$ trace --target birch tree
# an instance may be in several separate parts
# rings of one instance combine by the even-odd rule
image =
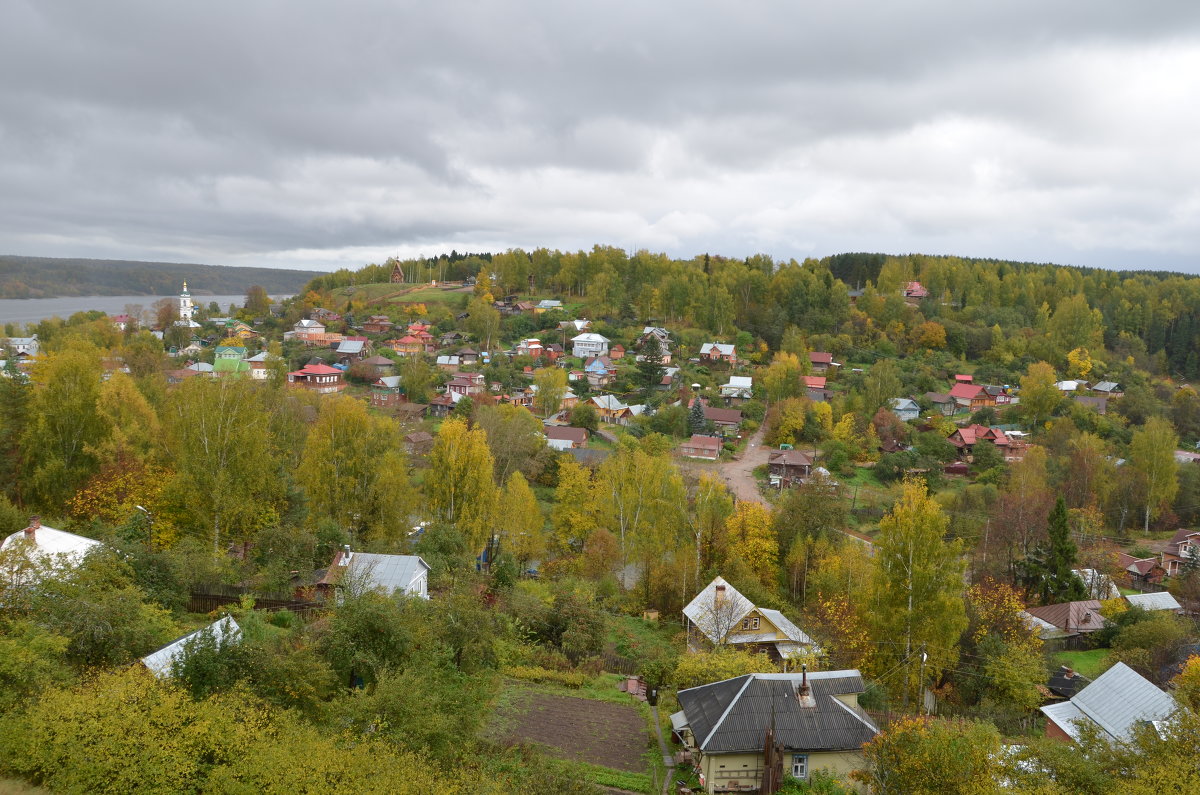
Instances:
[[[485,432],[478,428],[468,430],[466,422],[451,417],[443,423],[431,452],[426,486],[429,509],[440,519],[454,525],[469,540],[473,552],[479,552],[493,531],[497,492],[493,477],[493,458],[488,446]]]
[[[907,669],[905,693],[920,692],[921,683],[918,679],[922,653],[928,655],[926,671],[935,678],[957,661],[956,644],[967,624],[963,594],[965,565],[961,540],[944,541],[949,520],[921,482],[906,480],[903,486],[901,497],[888,515],[881,520],[873,566],[871,597],[873,639],[885,642],[875,658],[882,672],[901,665]]]
[[[1148,534],[1150,521],[1158,516],[1170,503],[1178,491],[1178,466],[1174,458],[1174,453],[1179,441],[1169,422],[1159,417],[1150,417],[1141,430],[1134,433],[1130,446],[1129,465],[1143,476],[1145,483],[1144,532]]]

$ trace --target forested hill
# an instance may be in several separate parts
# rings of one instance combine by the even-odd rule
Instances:
[[[198,294],[232,295],[244,293],[251,285],[261,285],[270,294],[294,294],[319,273],[311,271],[156,262],[93,259],[57,258],[0,255],[0,298],[43,298],[65,296],[111,295],[171,295],[178,292],[184,279],[192,292]]]

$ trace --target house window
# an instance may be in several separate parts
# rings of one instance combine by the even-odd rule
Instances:
[[[793,754],[792,759],[792,776],[798,779],[806,780],[808,771],[807,762],[807,754]]]
[[[753,618],[747,618],[742,621],[742,630],[758,630],[760,626],[760,620],[757,616]]]

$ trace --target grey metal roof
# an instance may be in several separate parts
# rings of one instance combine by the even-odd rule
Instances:
[[[1163,591],[1154,593],[1132,594],[1125,597],[1126,601],[1132,606],[1140,607],[1146,610],[1181,610],[1181,605],[1171,593]]]
[[[389,592],[398,591],[407,592],[419,578],[430,570],[429,565],[418,556],[378,554],[354,551],[351,555],[348,564],[343,564],[344,554],[339,558],[338,565],[346,565],[346,576],[356,580],[363,578],[369,583],[368,587]]]
[[[801,707],[796,694],[802,674],[753,674],[681,691],[677,696],[696,741],[703,752],[722,753],[761,750],[765,732],[774,721],[776,736],[787,750],[853,750],[873,738],[879,731],[865,713],[842,702],[836,696],[864,692],[861,674],[856,669],[807,674],[815,701],[814,707]]]
[[[1076,730],[1073,722],[1083,719],[1093,722],[1114,740],[1127,741],[1134,727],[1141,722],[1159,720],[1169,717],[1178,708],[1174,699],[1123,663],[1118,662],[1067,702],[1074,710],[1060,704],[1042,708],[1043,713],[1074,737]]]
[[[184,653],[189,642],[206,633],[211,634],[218,643],[227,642],[238,642],[241,634],[240,627],[232,617],[227,616],[210,625],[187,635],[163,647],[141,659],[146,668],[162,679],[171,675],[173,662]]]
[[[364,343],[360,340],[342,340],[337,349],[337,353],[350,354],[357,354],[362,352],[364,348]]]
[[[712,642],[717,643],[723,639],[719,636],[728,634],[740,620],[754,608],[753,603],[719,575],[703,589],[683,610],[684,615]],[[717,586],[724,586],[724,602],[717,603]]]

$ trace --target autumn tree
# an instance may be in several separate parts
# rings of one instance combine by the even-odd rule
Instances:
[[[743,501],[738,503],[733,514],[727,520],[726,527],[731,553],[741,559],[768,590],[775,590],[779,545],[772,526],[771,511],[761,503],[753,501]]]
[[[1047,420],[1062,401],[1062,396],[1056,385],[1056,375],[1052,366],[1045,362],[1037,362],[1030,365],[1026,374],[1020,378],[1021,392],[1021,404],[1031,427],[1038,428]]]
[[[597,489],[593,483],[590,470],[573,460],[565,460],[558,465],[558,481],[552,513],[552,524],[557,541],[562,549],[579,551],[598,526],[598,514]]]
[[[923,484],[910,480],[904,483],[900,497],[890,512],[881,520],[874,560],[871,595],[873,634],[876,639],[899,641],[895,647],[879,650],[877,664],[887,666],[906,666],[905,694],[920,693],[925,683],[917,680],[920,654],[928,655],[926,672],[935,678],[957,661],[956,643],[966,625],[962,578],[965,567],[961,540],[946,542],[947,518],[936,501],[927,494]]]
[[[784,352],[777,352],[768,368],[763,372],[762,379],[767,399],[772,402],[790,397],[800,397],[804,392],[802,377],[803,372],[798,358],[795,354]]]
[[[494,462],[496,483],[504,484],[513,471],[520,471],[527,480],[538,478],[554,453],[546,444],[543,424],[525,408],[508,403],[494,406],[481,406],[475,413],[476,426],[485,432],[489,449]]]
[[[36,385],[30,404],[21,447],[26,470],[26,482],[29,496],[35,504],[51,508],[62,504],[96,471],[99,463],[94,451],[110,430],[98,408],[102,372],[99,351],[87,345],[76,345],[43,357],[34,370],[33,380]]]
[[[540,416],[545,417],[558,413],[561,407],[562,400],[567,391],[567,374],[565,370],[556,367],[538,369],[534,375],[534,384],[536,391],[534,398],[534,403],[536,410]]]
[[[427,403],[429,398],[429,389],[432,383],[434,374],[429,364],[422,356],[408,356],[403,359],[399,366],[399,372],[406,397],[409,402],[421,404]]]
[[[665,548],[673,545],[675,530],[680,526],[681,518],[678,508],[684,501],[684,491],[681,479],[666,452],[651,452],[657,440],[649,437],[641,443],[629,437],[622,437],[619,448],[601,464],[596,476],[597,504],[601,510],[601,523],[613,532],[620,544],[623,567],[633,552],[648,557],[660,556]]]
[[[863,747],[865,767],[853,773],[855,779],[867,785],[872,791],[913,795],[977,795],[1000,791],[994,783],[1002,777],[1000,735],[994,726],[982,722],[931,720],[914,717],[905,717],[895,722]]]
[[[509,476],[499,497],[498,523],[501,551],[515,559],[523,571],[529,562],[541,556],[547,548],[544,527],[545,521],[536,499],[523,475],[518,471],[513,471]]]
[[[733,499],[719,478],[711,473],[703,473],[695,483],[690,486],[687,507],[687,522],[693,538],[695,554],[695,571],[697,579],[700,572],[721,564],[727,553],[727,542],[726,523],[733,511]]]
[[[276,457],[267,432],[270,420],[261,385],[245,379],[213,379],[192,378],[182,384],[169,396],[163,420],[177,475],[169,486],[171,497],[184,507],[183,523],[208,536],[217,554],[225,541],[245,541],[259,529],[275,521],[282,496]]]
[[[411,524],[410,517],[417,499],[407,477],[407,462],[395,422],[371,415],[362,401],[343,396],[331,396],[323,400],[316,421],[308,434],[296,477],[305,494],[312,519],[327,519],[361,537],[381,537],[396,541]]]
[[[1159,417],[1150,417],[1142,428],[1134,433],[1130,445],[1128,466],[1143,477],[1145,485],[1144,523],[1143,532],[1148,533],[1151,520],[1159,515],[1171,502],[1178,490],[1177,470],[1178,466],[1174,458],[1174,452],[1178,445],[1178,439],[1169,422]]]
[[[450,418],[442,424],[430,455],[430,465],[426,482],[426,495],[430,509],[437,518],[454,525],[468,540],[473,551],[480,550],[493,532],[497,495],[497,490],[493,479],[494,461],[487,444],[486,434],[481,428],[469,429],[464,421]]]

